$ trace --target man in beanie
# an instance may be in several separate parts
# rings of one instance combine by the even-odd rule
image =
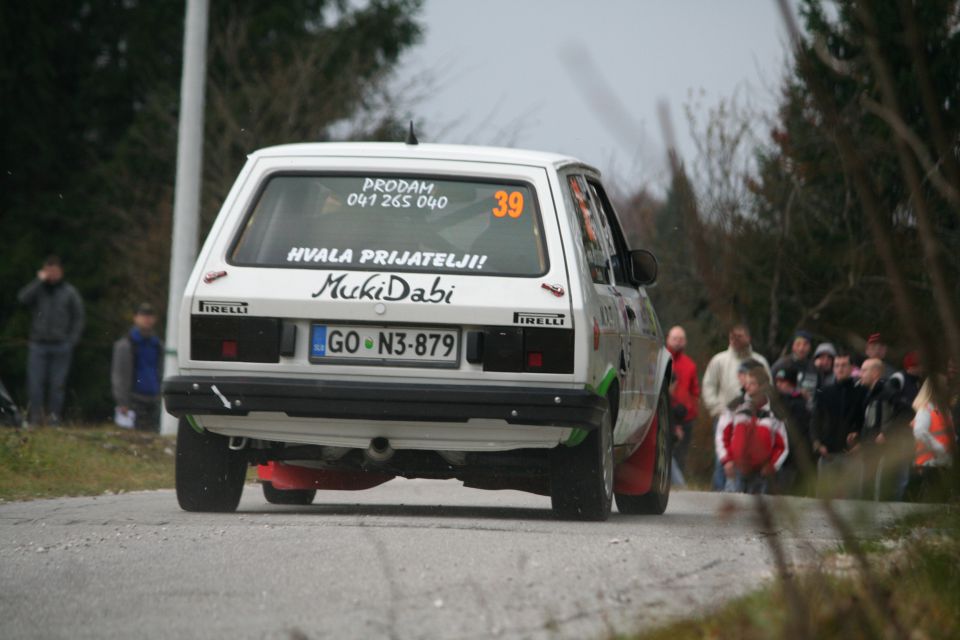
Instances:
[[[28,349],[27,380],[29,403],[28,419],[31,424],[60,424],[66,392],[65,388],[74,349],[83,331],[85,320],[85,312],[82,300],[77,290],[64,280],[63,270],[59,256],[49,256],[33,281],[22,288],[18,294],[18,301],[30,309],[32,317]]]
[[[817,390],[832,384],[836,381],[833,371],[834,360],[837,354],[834,344],[827,342],[819,344],[815,350],[813,359],[815,367],[817,371]]]
[[[114,343],[111,372],[112,391],[116,407],[116,420],[119,426],[132,426],[139,430],[158,431],[163,358],[163,344],[156,334],[156,314],[150,303],[142,303],[136,308],[133,318],[133,325],[128,332]]]
[[[881,377],[885,380],[889,380],[895,373],[896,369],[885,360],[887,353],[887,345],[880,333],[873,333],[868,336],[865,351],[866,359],[876,359],[880,360],[883,366],[881,373]]]
[[[771,367],[771,372],[774,379],[779,371],[788,367],[793,368],[797,373],[797,388],[807,401],[810,402],[817,389],[817,370],[810,356],[812,349],[812,335],[804,330],[800,330],[795,333],[791,343],[791,352],[777,360]]]

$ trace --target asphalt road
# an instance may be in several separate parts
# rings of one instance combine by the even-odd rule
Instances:
[[[598,638],[613,630],[636,629],[704,610],[770,579],[769,533],[758,526],[750,497],[674,491],[667,513],[661,517],[613,516],[606,523],[575,523],[553,520],[547,498],[512,491],[492,492],[464,489],[457,482],[398,480],[361,492],[321,492],[310,508],[267,505],[258,486],[248,486],[237,514],[189,514],[179,510],[172,491],[0,504],[0,636],[4,638],[258,638],[301,640],[305,638]],[[838,537],[811,499],[769,499],[782,514],[787,506],[795,518],[780,517],[777,530],[798,564],[815,562],[817,549],[835,549]],[[849,513],[862,510],[855,524],[860,532],[892,518],[908,505],[840,504]]]

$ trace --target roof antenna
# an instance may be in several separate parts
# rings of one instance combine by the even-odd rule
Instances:
[[[414,132],[414,127],[412,119],[409,124],[409,128],[405,142],[405,144],[410,145],[418,145],[419,143],[417,138]]]

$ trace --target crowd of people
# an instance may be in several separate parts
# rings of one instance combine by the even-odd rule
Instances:
[[[770,492],[881,500],[913,500],[942,499],[958,446],[956,426],[960,416],[955,380],[942,375],[927,375],[916,352],[907,352],[899,369],[886,361],[887,346],[879,332],[868,336],[864,355],[841,351],[828,341],[815,346],[812,334],[800,330],[793,336],[788,353],[771,364],[752,348],[750,330],[740,323],[729,330],[729,347],[711,358],[700,381],[695,363],[686,353],[686,331],[677,325],[668,332],[666,345],[672,357],[671,412],[674,440],[674,482],[682,482],[694,425],[701,403],[711,417],[715,457],[712,487],[718,491],[758,493]]]

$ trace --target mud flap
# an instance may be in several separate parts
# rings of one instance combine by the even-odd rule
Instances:
[[[264,465],[258,465],[258,478],[262,481],[269,481],[276,490],[362,490],[374,487],[393,479],[392,475],[362,472],[321,470],[271,461]]]
[[[257,477],[260,482],[268,482],[272,481],[272,474],[274,463],[272,462],[267,462],[269,463],[257,465]]]
[[[648,493],[652,487],[655,467],[658,425],[658,415],[654,414],[652,423],[644,440],[641,444],[630,456],[616,467],[615,473],[614,492],[625,495],[643,495]]]

